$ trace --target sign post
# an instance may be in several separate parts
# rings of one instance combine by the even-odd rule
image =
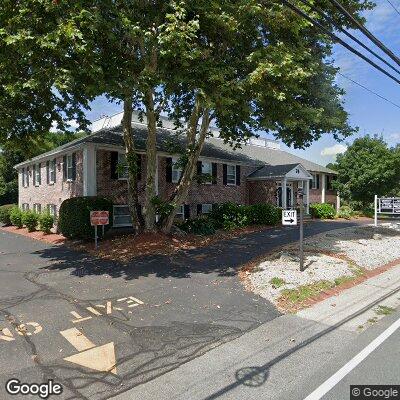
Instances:
[[[97,250],[98,246],[98,225],[102,226],[103,232],[103,237],[104,235],[104,226],[109,224],[109,211],[91,211],[90,213],[90,217],[91,225],[94,226],[95,234],[95,247]]]
[[[377,226],[378,224],[378,216],[379,214],[383,214],[395,216],[399,216],[400,214],[400,198],[379,198],[376,194],[374,197],[374,225]]]
[[[376,194],[374,197],[374,222],[375,228],[378,224],[378,218],[377,220],[378,214],[378,197]]]
[[[304,193],[303,195],[303,190],[299,188],[298,190],[298,194],[300,202],[300,214],[299,239],[300,263],[300,271],[303,272],[304,270],[304,250],[303,246],[304,236],[304,226],[303,222],[304,206],[303,199]]]

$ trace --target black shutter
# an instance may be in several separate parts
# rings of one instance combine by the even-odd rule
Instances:
[[[197,175],[201,175],[202,173],[202,163],[201,161],[197,161]]]
[[[40,163],[37,165],[39,174],[38,179],[39,177],[38,181],[38,184],[41,185],[41,168],[42,164]]]
[[[316,189],[319,189],[320,187],[320,175],[318,174],[316,174]]]
[[[76,153],[73,153],[72,156],[72,180],[75,181],[76,179]]]
[[[36,164],[34,164],[33,167],[33,174],[32,178],[33,186],[36,186]]]
[[[22,174],[22,187],[25,187],[26,185],[26,179],[25,170],[24,166],[21,170]]]
[[[236,185],[238,185],[238,187],[241,183],[241,169],[240,165],[237,165],[236,168]]]
[[[65,181],[67,178],[67,157],[65,154],[63,157],[63,180]]]
[[[223,184],[226,185],[227,185],[227,165],[225,164],[223,164]]]
[[[112,180],[118,179],[118,173],[117,169],[118,163],[118,152],[113,151],[112,153],[111,151],[111,157],[110,172],[110,176]]]
[[[47,184],[51,183],[50,182],[49,169],[50,160],[46,161],[46,176]]]
[[[212,163],[212,184],[217,184],[217,163]]]
[[[184,206],[184,220],[186,220],[190,219],[190,205],[186,204]]]
[[[140,181],[142,178],[142,156],[141,154],[137,154],[137,181]]]
[[[56,158],[53,160],[54,164],[54,183],[56,183],[57,167],[57,162]]]
[[[26,182],[28,188],[29,186],[29,174],[30,170],[28,166],[26,169]]]
[[[201,215],[202,213],[202,204],[197,204],[197,215]]]
[[[172,158],[168,157],[167,159],[166,157],[166,182],[172,182]]]

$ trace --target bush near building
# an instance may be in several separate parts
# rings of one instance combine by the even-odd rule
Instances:
[[[22,216],[22,211],[16,206],[14,207],[13,207],[10,213],[10,218],[11,224],[17,227],[17,228],[21,228],[23,227]]]
[[[27,211],[23,211],[22,214],[22,224],[25,225],[29,232],[32,232],[36,230],[39,220],[39,214],[38,214],[33,211],[29,210]]]
[[[2,223],[6,225],[7,226],[12,224],[10,218],[12,209],[17,206],[14,204],[8,204],[6,205],[0,206],[0,223]]]
[[[44,213],[39,216],[39,229],[46,234],[50,234],[52,229],[54,225],[54,217],[49,213]]]
[[[334,208],[331,204],[323,203],[316,203],[310,205],[310,211],[311,215],[313,218],[324,219],[332,219],[334,218],[336,213]]]
[[[90,222],[90,211],[109,211],[110,215],[110,225],[105,226],[105,232],[109,229],[112,224],[112,217],[113,205],[112,201],[102,197],[76,197],[65,200],[60,207],[58,221],[58,229],[65,237],[70,238],[89,239],[94,237],[94,228]],[[100,228],[98,234],[102,233]]]

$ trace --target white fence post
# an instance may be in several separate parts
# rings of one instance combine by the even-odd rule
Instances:
[[[378,217],[377,219],[378,213],[377,206],[378,198],[376,194],[374,197],[374,225],[377,226],[378,224]]]

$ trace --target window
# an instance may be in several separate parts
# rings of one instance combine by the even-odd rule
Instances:
[[[113,226],[116,227],[128,227],[132,226],[132,219],[130,214],[129,207],[128,205],[114,205],[113,208]]]
[[[326,190],[331,191],[333,190],[332,183],[334,179],[334,177],[330,175],[326,175]]]
[[[179,219],[184,220],[184,205],[182,205],[178,207],[178,210],[176,214],[176,218]]]
[[[298,181],[298,188],[303,189],[304,187],[304,182],[302,181]]]
[[[235,185],[236,183],[236,166],[234,165],[227,165],[227,184],[230,185]]]
[[[212,210],[212,204],[202,204],[201,207],[202,214],[207,214],[211,212]]]
[[[47,206],[47,210],[51,216],[56,217],[56,212],[57,214],[56,209],[57,211],[56,205],[52,204],[48,204]]]
[[[212,176],[212,163],[210,162],[205,162],[203,161],[201,165],[201,174],[206,176],[210,178],[210,180],[207,179],[204,183],[209,184],[213,183],[212,182],[211,178]]]
[[[312,183],[311,188],[314,189],[319,189],[319,174],[312,174]]]
[[[172,163],[172,182],[174,183],[178,183],[181,177],[182,171],[180,164],[179,164],[178,160],[173,160]]]
[[[22,206],[22,210],[24,211],[28,211],[29,209],[29,204],[27,203],[23,203]]]
[[[49,184],[54,184],[56,180],[56,160],[54,159],[49,161],[49,171],[48,169]]]
[[[22,183],[23,187],[28,187],[29,185],[29,168],[23,168],[22,171]]]
[[[39,186],[41,183],[41,167],[40,162],[39,164],[35,164],[33,170],[33,178],[34,186]]]
[[[66,160],[67,164],[66,167],[67,181],[72,181],[74,177],[73,176],[73,172],[74,168],[73,163],[73,155],[71,154],[66,156]]]
[[[118,179],[122,180],[126,180],[128,177],[128,166],[126,162],[126,154],[124,153],[118,153],[118,165],[117,167]]]
[[[33,206],[33,211],[36,213],[41,213],[41,204],[38,203],[34,203]]]

